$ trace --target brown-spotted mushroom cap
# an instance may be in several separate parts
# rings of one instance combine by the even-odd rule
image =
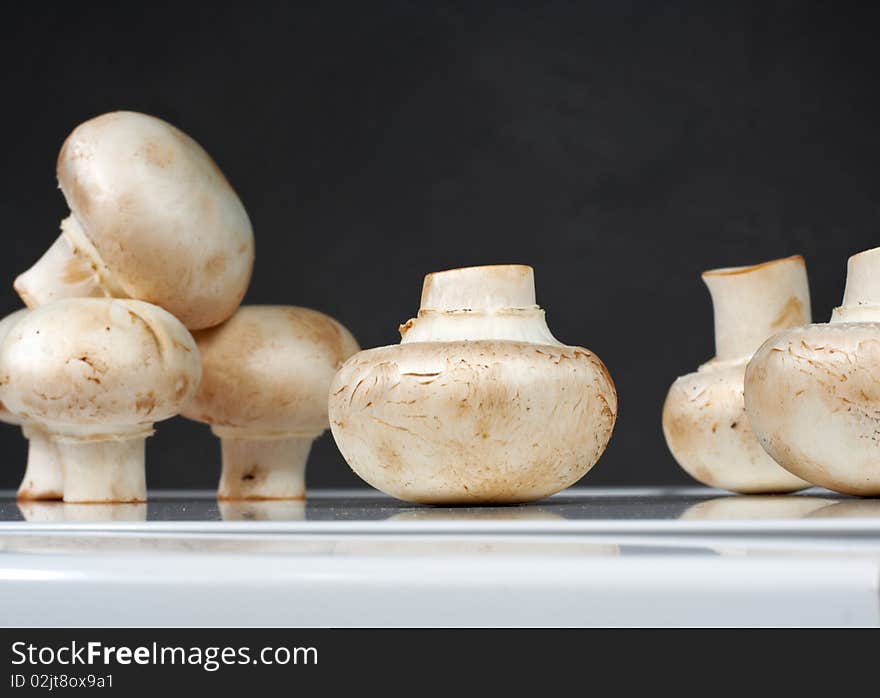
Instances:
[[[423,503],[506,503],[532,501],[561,490],[577,481],[596,463],[608,443],[616,419],[617,400],[613,382],[601,360],[585,348],[561,345],[548,330],[543,311],[536,304],[532,268],[522,265],[502,265],[451,270],[427,275],[418,316],[401,326],[402,343],[360,352],[345,363],[331,385],[329,408],[333,436],[350,467],[369,484],[399,499]]]
[[[64,467],[64,501],[137,501],[145,499],[144,439],[153,433],[153,423],[175,416],[198,387],[201,370],[198,352],[190,333],[173,315],[156,306],[135,300],[79,298],[59,301],[34,309],[11,330],[0,346],[0,383],[8,409],[45,429],[57,444]]]
[[[880,247],[854,255],[849,260],[843,304],[834,310],[830,323],[816,323],[778,333],[766,341],[755,354],[748,366],[745,377],[745,406],[753,428],[762,445],[779,464],[795,475],[823,487],[847,494],[866,496],[880,496],[880,280]]]
[[[357,342],[346,328],[331,317],[310,309],[290,306],[243,306],[223,325],[196,333],[195,338],[202,356],[204,372],[201,388],[183,411],[185,417],[211,425],[213,431],[222,441],[223,467],[219,491],[220,499],[293,499],[304,497],[304,468],[312,441],[328,428],[327,393],[334,374],[346,359],[358,350]]]
[[[248,287],[254,260],[254,240],[250,221],[240,200],[221,171],[201,146],[180,130],[157,118],[140,113],[120,111],[101,115],[78,126],[66,139],[57,161],[58,182],[72,214],[62,222],[62,234],[40,261],[16,280],[15,289],[30,308],[65,297],[102,296],[139,299],[165,308],[193,330],[218,325],[236,310]]]

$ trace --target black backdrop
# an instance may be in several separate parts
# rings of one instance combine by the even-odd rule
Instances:
[[[98,113],[123,108],[149,112],[172,122],[200,141],[225,171],[249,210],[257,237],[257,266],[247,302],[314,306],[342,320],[366,348],[398,341],[397,327],[417,310],[423,273],[457,266],[509,262],[531,263],[551,328],[561,340],[590,347],[606,362],[617,384],[621,404],[618,425],[606,454],[581,484],[648,484],[689,482],[666,451],[660,428],[660,408],[670,381],[713,355],[711,307],[698,273],[705,268],[751,263],[799,252],[808,260],[815,318],[825,320],[842,295],[846,256],[878,244],[880,150],[877,88],[879,11],[840,3],[768,2],[608,2],[536,3],[321,3],[318,8],[244,3],[226,9],[148,2],[116,9],[96,3],[66,3],[53,9],[5,9],[0,29],[0,153],[0,218],[3,226],[0,313],[18,307],[10,282],[54,240],[66,208],[53,178],[57,149],[72,126]],[[206,427],[177,419],[162,423],[148,446],[148,476],[151,487],[215,486],[220,451]],[[327,434],[314,448],[309,471],[311,486],[357,485]],[[17,485],[26,449],[16,429],[0,426],[0,487]]]

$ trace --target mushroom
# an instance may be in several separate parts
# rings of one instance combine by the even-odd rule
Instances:
[[[869,496],[880,496],[880,247],[854,255],[849,259],[845,293],[842,306],[834,310],[830,323],[810,325],[778,333],[762,345],[750,362],[745,377],[745,405],[753,428],[762,446],[783,467],[800,478],[842,493]]]
[[[329,412],[334,439],[351,468],[371,485],[396,498],[417,503],[451,504],[509,503],[533,501],[573,485],[595,464],[609,441],[618,410],[614,385],[603,363],[589,350],[563,345],[553,337],[536,302],[532,268],[521,264],[464,268],[429,274],[425,277],[419,314],[400,328],[402,343],[361,352],[347,361],[330,386]]]
[[[185,417],[211,425],[213,433],[221,439],[222,467],[218,496],[222,500],[257,499],[300,499],[305,497],[305,466],[313,441],[328,428],[327,393],[332,377],[345,360],[358,350],[357,342],[346,328],[332,318],[317,311],[294,306],[244,306],[221,326],[195,333],[203,364],[203,379],[199,390],[182,412]]]
[[[63,480],[62,469],[57,449],[44,430],[34,423],[23,424],[21,418],[9,411],[0,398],[0,422],[22,427],[23,436],[28,440],[28,453],[26,471],[17,493],[18,500],[41,500],[62,499]],[[19,310],[0,320],[0,345],[15,323],[27,316],[28,310]]]
[[[57,164],[58,183],[72,213],[61,224],[61,235],[35,265],[16,279],[14,287],[27,306],[34,308],[51,301],[71,297],[110,297],[140,299],[167,309],[191,330],[215,326],[230,316],[239,305],[249,284],[254,258],[254,243],[251,225],[241,201],[209,155],[193,139],[159,118],[132,112],[113,112],[86,121],[71,132],[61,149]]]
[[[200,359],[191,335],[178,320],[161,308],[136,300],[83,298],[61,300],[34,309],[14,325],[0,346],[0,386],[9,410],[44,429],[57,447],[64,470],[64,502],[138,502],[146,499],[144,463],[145,438],[153,433],[152,423],[174,416],[195,391],[200,378]]]
[[[714,313],[716,356],[693,373],[680,377],[672,384],[663,407],[662,424],[666,442],[675,459],[688,474],[705,485],[748,494],[791,492],[808,487],[809,483],[780,467],[761,448],[746,416],[743,395],[743,383],[746,366],[753,353],[768,336],[781,329],[803,325],[810,320],[810,298],[804,259],[799,255],[751,266],[717,269],[704,272],[702,277],[710,292]]]

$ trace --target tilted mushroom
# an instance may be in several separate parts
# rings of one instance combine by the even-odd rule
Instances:
[[[160,119],[133,112],[111,112],[84,122],[68,136],[58,157],[57,178],[72,214],[61,223],[61,235],[38,262],[15,280],[15,289],[29,308],[67,297],[116,297],[142,300],[166,308],[191,330],[215,326],[230,316],[239,305],[249,284],[254,258],[254,243],[251,225],[241,201],[209,155],[187,135]]]
[[[220,499],[299,499],[305,497],[305,468],[312,442],[328,428],[327,395],[332,377],[345,360],[360,348],[350,332],[334,319],[314,310],[290,306],[243,306],[224,325],[195,333],[203,364],[203,381],[196,395],[183,411],[185,417],[211,425],[213,433],[221,439],[222,471],[218,493]]]
[[[746,366],[753,353],[769,335],[786,328],[799,326],[810,321],[810,297],[805,265],[802,257],[794,256],[755,265],[706,271],[701,275],[711,294],[714,312],[716,356],[693,373],[678,378],[670,388],[663,409],[662,423],[667,445],[678,463],[686,472],[703,484],[742,493],[790,492],[808,487],[809,483],[783,469],[764,452],[750,426],[743,400],[743,383]]]
[[[607,445],[616,419],[617,399],[613,383],[602,361],[585,348],[565,346],[553,337],[536,302],[533,269],[519,264],[458,269],[426,275],[418,317],[401,326],[402,343],[361,352],[346,362],[332,383],[329,406],[332,433],[349,466],[369,484],[399,499],[421,503],[495,503],[531,501],[555,493],[576,482],[595,464]]]
[[[834,310],[830,323],[809,325],[776,334],[761,346],[749,364],[745,378],[745,405],[754,430],[762,445],[777,462],[793,474],[817,485],[848,494],[872,496],[880,495],[880,247],[850,257],[843,305]]]
[[[28,453],[26,471],[17,493],[18,500],[27,500],[60,499],[63,494],[63,478],[61,465],[57,449],[44,430],[34,423],[23,424],[22,419],[8,410],[2,400],[2,386],[0,386],[0,422],[22,427],[23,436],[28,440]],[[19,310],[0,320],[0,345],[15,323],[27,316],[28,310]]]
[[[146,500],[144,461],[145,438],[153,433],[153,423],[174,416],[196,390],[200,377],[200,363],[197,349],[187,329],[164,309],[140,301],[84,298],[56,301],[31,311],[13,326],[0,346],[0,384],[4,400],[12,412],[42,427],[56,444],[64,467],[64,502],[129,502]]]

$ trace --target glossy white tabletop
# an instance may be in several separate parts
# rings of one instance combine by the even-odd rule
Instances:
[[[0,501],[0,615],[3,625],[216,625],[353,626],[416,625],[880,625],[880,501],[844,498],[819,489],[792,496],[740,497],[704,489],[579,489],[570,490],[532,505],[485,508],[438,508],[407,505],[366,490],[313,492],[307,502],[217,502],[210,493],[153,492],[147,505],[71,505],[59,503],[16,503],[8,492]]]

